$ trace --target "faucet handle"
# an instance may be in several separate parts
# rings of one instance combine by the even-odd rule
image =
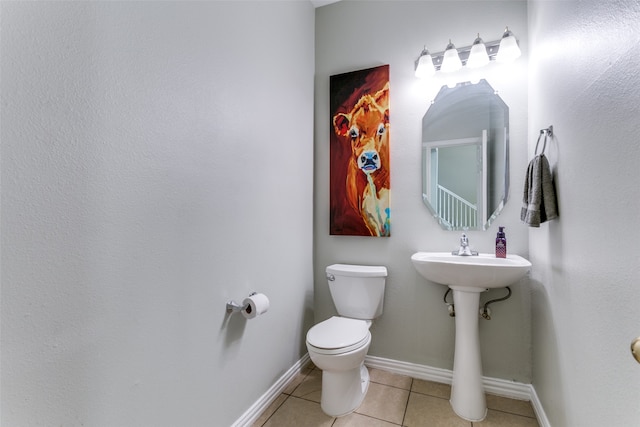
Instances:
[[[453,251],[452,254],[454,255],[465,256],[469,256],[478,255],[478,251],[472,251],[469,245],[468,237],[464,232],[460,238],[460,247],[457,251]]]

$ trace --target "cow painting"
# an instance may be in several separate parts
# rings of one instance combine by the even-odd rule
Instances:
[[[389,154],[389,95],[388,66],[347,74],[347,80],[355,81],[358,86],[341,85],[337,87],[349,95],[332,113],[331,188],[331,234],[383,236],[390,236],[390,209],[389,205],[390,187]],[[339,91],[335,90],[334,77],[332,76],[332,96],[338,96]]]

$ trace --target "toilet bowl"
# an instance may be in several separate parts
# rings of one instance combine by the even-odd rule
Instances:
[[[354,266],[350,265],[337,264],[327,267],[327,276],[332,297],[337,308],[339,316],[334,316],[312,327],[307,333],[306,344],[311,361],[322,371],[321,409],[328,415],[337,417],[347,415],[359,407],[367,392],[369,384],[369,372],[363,364],[371,342],[370,327],[373,319],[382,313],[385,278],[387,274],[385,267]]]
[[[346,415],[352,412],[360,406],[367,392],[369,383],[369,374],[367,369],[364,365],[364,360],[369,348],[371,340],[371,335],[369,331],[370,322],[356,319],[341,318],[336,316],[318,324],[308,331],[306,343],[310,358],[317,367],[323,371],[322,378],[321,409],[326,413],[336,417]]]

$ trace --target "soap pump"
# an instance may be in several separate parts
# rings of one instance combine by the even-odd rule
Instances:
[[[506,236],[504,232],[504,226],[500,226],[497,234],[496,241],[495,253],[497,258],[506,258],[507,250],[507,245]]]

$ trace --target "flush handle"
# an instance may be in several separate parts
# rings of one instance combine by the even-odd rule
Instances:
[[[631,346],[631,353],[638,363],[640,363],[640,337],[637,337],[632,341]]]
[[[333,274],[329,273],[328,274],[327,272],[326,277],[328,281],[333,281],[335,280],[335,276]]]

